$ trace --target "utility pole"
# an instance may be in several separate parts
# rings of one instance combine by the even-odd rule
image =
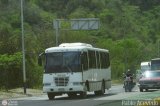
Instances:
[[[127,69],[127,60],[128,56],[127,51],[127,45],[124,45],[124,73]],[[125,30],[125,26],[124,26],[126,23],[125,16],[123,14],[123,20],[121,23],[123,25],[123,40],[124,44],[125,42],[125,38],[124,38],[126,34]],[[125,23],[123,24],[122,23],[122,22]]]
[[[21,0],[21,27],[22,41],[22,47],[23,61],[23,84],[24,90],[24,94],[26,94],[26,74],[25,61],[25,48],[24,35],[24,27],[23,20],[24,22],[23,15],[23,0]]]
[[[59,41],[58,43],[59,37],[59,28],[60,28],[59,24],[59,20],[54,20],[53,23],[54,28],[55,26],[56,36],[56,46],[58,46],[58,45]]]

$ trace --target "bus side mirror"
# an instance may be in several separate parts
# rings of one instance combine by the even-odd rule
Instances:
[[[41,53],[38,57],[38,65],[41,66],[42,66],[42,55],[44,55],[44,53]]]

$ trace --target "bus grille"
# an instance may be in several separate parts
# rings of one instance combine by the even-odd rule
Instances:
[[[68,85],[69,77],[57,77],[56,79],[55,77],[55,82],[56,86],[67,86]]]

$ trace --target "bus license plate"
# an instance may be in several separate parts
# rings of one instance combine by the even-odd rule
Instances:
[[[59,88],[58,91],[64,91],[64,88]]]

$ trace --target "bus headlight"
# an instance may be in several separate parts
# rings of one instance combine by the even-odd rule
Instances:
[[[73,85],[77,86],[78,85],[82,85],[84,83],[80,82],[73,82]]]

